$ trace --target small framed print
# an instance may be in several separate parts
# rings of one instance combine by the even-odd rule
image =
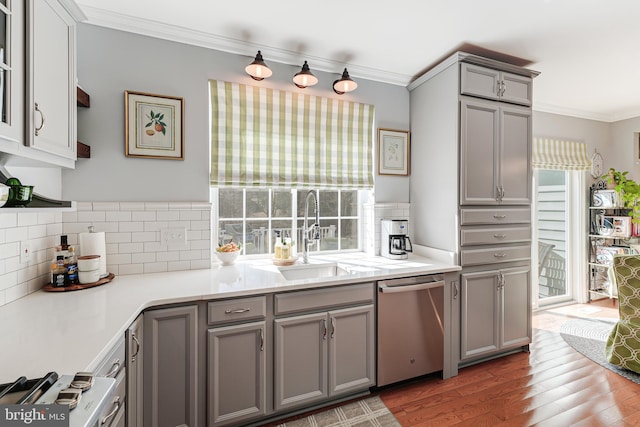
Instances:
[[[180,160],[184,160],[183,122],[184,112],[183,98],[177,97],[129,91],[125,91],[125,126],[126,130],[125,145],[125,156],[133,157]]]
[[[378,171],[379,175],[395,175],[408,176],[410,173],[410,135],[408,131],[378,128]]]

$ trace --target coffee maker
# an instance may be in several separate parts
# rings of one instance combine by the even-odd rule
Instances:
[[[386,219],[381,220],[381,256],[392,259],[408,259],[408,252],[412,252],[412,247],[410,239],[408,235],[408,220]]]

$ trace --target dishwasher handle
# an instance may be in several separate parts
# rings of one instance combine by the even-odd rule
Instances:
[[[380,284],[378,285],[380,293],[393,293],[410,292],[431,289],[440,287],[444,287],[444,280],[437,281],[410,285],[388,286],[384,284]]]

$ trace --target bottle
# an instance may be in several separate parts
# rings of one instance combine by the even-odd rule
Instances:
[[[61,287],[65,285],[66,270],[64,266],[64,255],[56,255],[56,263],[51,266],[52,279],[51,282],[53,287]]]
[[[69,248],[68,241],[68,236],[66,235],[61,235],[60,240],[60,249],[62,253],[63,257],[66,257],[68,252],[68,246]]]
[[[291,249],[290,244],[284,237],[282,240],[281,247],[282,245],[281,253],[282,259],[287,260],[290,258],[291,254]]]
[[[68,246],[68,255],[65,260],[66,272],[66,278],[65,285],[74,285],[79,283],[78,274],[78,265],[77,258],[75,254],[74,246]]]
[[[282,259],[282,248],[281,233],[280,231],[276,231],[274,251],[274,258],[277,259]]]

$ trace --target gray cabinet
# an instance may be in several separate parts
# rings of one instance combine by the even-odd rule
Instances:
[[[461,63],[461,94],[474,96],[527,106],[531,106],[532,102],[532,78],[496,69],[467,63]]]
[[[126,358],[127,380],[126,407],[126,421],[129,426],[143,426],[143,367],[142,365],[144,357],[142,344],[144,339],[143,318],[144,314],[140,314],[126,331]]]
[[[278,411],[315,403],[364,390],[375,384],[375,364],[374,289],[373,283],[275,295],[276,316],[306,310],[311,313],[278,318],[274,322],[274,409]],[[332,305],[347,306],[331,308]]]
[[[157,427],[168,426],[173,427],[184,424],[190,427],[198,426],[198,382],[201,376],[198,367],[198,309],[196,305],[186,306],[145,311],[144,317],[144,361],[143,365],[144,375],[144,425]]]
[[[474,99],[462,98],[460,114],[460,170],[461,174],[460,189],[460,205],[489,205],[530,204],[531,198],[531,111],[527,108],[508,106],[496,102]]]
[[[531,343],[530,302],[530,265],[516,267],[463,273],[461,279],[461,360],[466,360],[479,358],[493,353],[523,346]]]
[[[531,333],[523,324],[529,322],[531,311],[528,293],[530,276],[531,239],[530,214],[532,174],[531,162],[532,122],[531,104],[533,79],[538,72],[463,52],[457,52],[436,65],[409,85],[412,141],[412,162],[419,166],[413,168],[410,191],[413,243],[455,253],[463,269],[460,278],[460,295],[455,294],[451,301],[451,312],[457,316],[451,323],[460,325],[452,333],[452,351],[460,366],[529,345]],[[521,283],[519,296],[513,298],[511,282]],[[505,274],[512,268],[523,268],[527,274]],[[504,286],[498,284],[498,277],[505,277]]]
[[[56,0],[28,0],[27,5],[27,46],[26,123],[26,144],[35,149],[57,156],[60,160],[60,165],[72,167],[76,157],[76,51],[75,27],[76,21],[69,9],[73,6],[73,2]]]
[[[220,327],[209,329],[207,333],[208,353],[207,361],[208,365],[207,399],[208,403],[208,425],[215,426],[231,424],[266,415],[266,352],[269,348],[266,333],[266,321]]]

